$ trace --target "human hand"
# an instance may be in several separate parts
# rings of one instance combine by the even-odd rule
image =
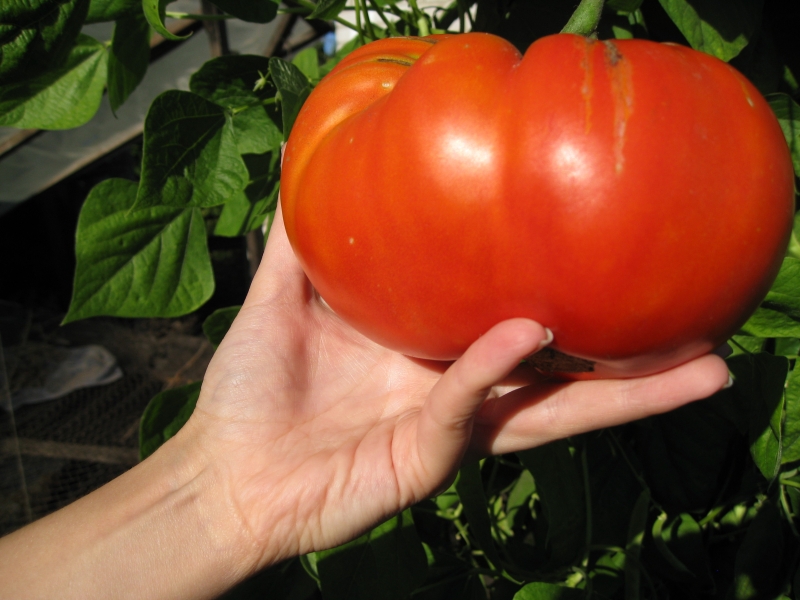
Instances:
[[[640,379],[553,383],[519,362],[551,341],[549,331],[531,320],[514,319],[498,324],[473,344],[460,359],[451,364],[412,359],[376,345],[342,322],[317,296],[292,252],[278,211],[262,262],[243,308],[209,366],[195,413],[179,435],[204,455],[239,522],[242,543],[252,548],[252,571],[288,557],[338,545],[414,503],[447,487],[464,459],[525,449],[564,437],[665,412],[718,391],[727,381],[727,366],[718,356],[705,356],[670,371]]]

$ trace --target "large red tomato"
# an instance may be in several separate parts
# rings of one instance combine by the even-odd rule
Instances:
[[[288,236],[311,282],[331,307],[358,330],[383,345],[417,357],[453,360],[495,323],[511,317],[531,317],[554,331],[556,350],[583,359],[555,366],[558,371],[581,370],[583,377],[635,376],[662,370],[712,350],[736,331],[765,295],[778,270],[790,233],[794,204],[792,164],[786,142],[768,104],[744,77],[720,60],[684,47],[641,41],[596,41],[573,35],[556,35],[536,41],[522,58],[511,44],[489,34],[469,34],[447,37],[388,39],[367,45],[347,56],[316,88],[300,112],[286,148],[281,185],[283,212]]]

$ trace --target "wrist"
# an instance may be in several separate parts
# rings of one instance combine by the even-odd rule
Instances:
[[[232,494],[209,453],[203,450],[201,436],[187,423],[187,427],[146,460],[115,480],[71,505],[0,540],[0,577],[4,596],[19,598],[48,597],[91,599],[96,598],[212,598],[252,573],[261,558],[236,507]]]

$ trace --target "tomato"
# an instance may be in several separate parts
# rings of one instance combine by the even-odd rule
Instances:
[[[794,210],[794,179],[788,146],[766,101],[742,75],[720,60],[684,47],[639,40],[600,41],[564,34],[539,39],[522,58],[513,46],[496,36],[473,33],[453,36],[386,39],[362,47],[345,58],[316,88],[299,114],[286,148],[282,178],[282,206],[288,237],[310,281],[333,310],[359,331],[385,346],[416,357],[453,360],[493,325],[512,316],[532,318],[554,331],[554,349],[575,358],[552,367],[575,377],[629,377],[660,371],[710,351],[734,334],[764,297],[776,275],[789,238]]]

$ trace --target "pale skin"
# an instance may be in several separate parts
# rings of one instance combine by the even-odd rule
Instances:
[[[718,391],[728,382],[728,370],[720,357],[708,355],[661,374],[639,379],[556,384],[519,365],[521,360],[550,342],[551,332],[532,320],[514,319],[498,324],[475,342],[461,358],[452,364],[415,360],[377,346],[343,323],[317,296],[292,253],[279,212],[275,220],[261,265],[241,312],[209,365],[195,413],[185,427],[147,460],[85,498],[0,540],[0,596],[17,599],[212,598],[253,573],[288,557],[341,544],[409,506],[448,487],[463,460],[535,447],[556,439],[665,412]]]

